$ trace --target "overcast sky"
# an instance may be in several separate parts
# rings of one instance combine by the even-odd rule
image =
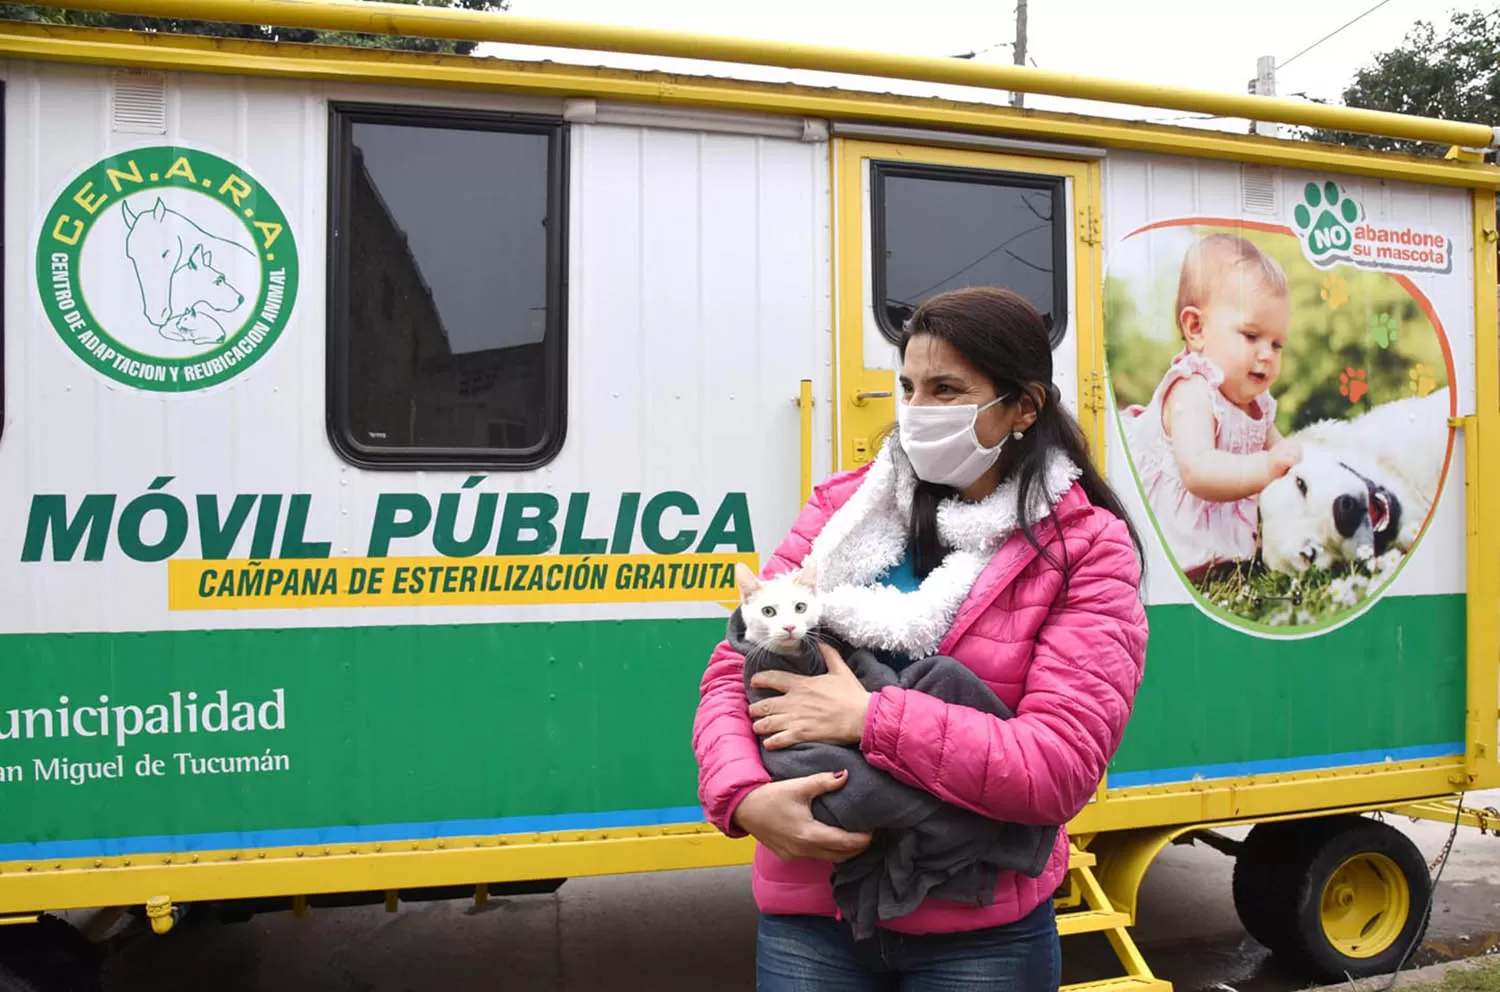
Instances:
[[[1379,0],[1260,0],[1256,3],[1227,0],[1029,0],[1029,55],[1040,68],[1243,94],[1255,73],[1257,56],[1273,56],[1281,63],[1375,5]],[[937,56],[953,55],[1010,42],[1014,35],[1014,0],[558,0],[512,0],[511,12],[524,16],[667,28]],[[1445,25],[1452,10],[1493,9],[1496,0],[1388,0],[1377,10],[1278,71],[1277,92],[1335,99],[1372,53],[1398,46],[1415,21],[1424,17]],[[1129,117],[1170,118],[1176,114],[1029,96],[1026,106]],[[981,61],[1010,62],[1012,51],[1006,43],[981,54]],[[508,55],[507,46],[485,46],[481,53]],[[613,56],[610,64],[643,65],[647,62]],[[757,77],[786,78],[786,74],[743,70]],[[1238,121],[1203,125],[1245,129]],[[595,64],[601,59],[573,59]]]

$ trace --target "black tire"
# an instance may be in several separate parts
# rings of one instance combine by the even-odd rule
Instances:
[[[1285,923],[1291,907],[1290,899],[1277,899],[1275,878],[1287,857],[1294,836],[1287,823],[1267,823],[1253,827],[1235,860],[1232,877],[1232,893],[1236,912],[1246,930],[1252,938],[1273,951],[1284,944]]]
[[[101,992],[101,955],[81,932],[64,920],[54,916],[42,915],[35,924],[18,924],[0,928],[0,976],[16,983],[15,992]],[[0,992],[13,992],[1,979]]]
[[[3,964],[0,964],[0,992],[43,992],[38,987],[20,975],[12,971]]]
[[[1408,837],[1394,827],[1364,818],[1354,818],[1354,822],[1318,839],[1308,847],[1292,911],[1293,938],[1283,952],[1289,963],[1311,978],[1328,983],[1388,974],[1396,970],[1410,949],[1414,950],[1425,936],[1432,885],[1425,858]],[[1395,896],[1365,921],[1361,913],[1352,919],[1373,944],[1352,955],[1334,944],[1325,929],[1324,901],[1327,888],[1342,868],[1350,871],[1340,879],[1357,878],[1365,885]]]
[[[1266,823],[1253,827],[1236,859],[1232,879],[1232,891],[1236,911],[1247,932],[1257,941],[1278,955],[1284,955],[1293,949],[1295,933],[1295,902],[1313,850],[1326,838],[1361,821],[1357,816],[1334,817]]]

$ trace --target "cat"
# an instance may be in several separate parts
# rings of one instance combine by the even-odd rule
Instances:
[[[749,684],[759,671],[777,670],[805,676],[827,675],[827,663],[817,645],[821,642],[833,646],[868,692],[875,692],[884,686],[900,684],[893,670],[876,660],[869,651],[857,651],[822,627],[822,606],[817,585],[817,566],[807,563],[800,567],[769,579],[760,579],[744,564],[736,564],[735,574],[742,602],[730,624],[731,642],[746,648],[744,679],[749,702],[755,702],[779,693]]]
[[[760,753],[767,772],[777,781],[831,770],[849,773],[842,787],[814,798],[810,812],[820,821],[846,830],[874,833],[875,840],[865,852],[832,868],[834,898],[858,939],[865,939],[884,920],[910,913],[928,895],[981,906],[992,902],[1000,869],[1015,870],[1034,878],[1044,869],[1058,828],[999,823],[942,801],[933,794],[905,784],[868,764],[858,746],[805,742],[770,751],[761,742]],[[728,621],[727,642],[744,657],[744,687],[749,704],[780,694],[750,685],[757,672],[775,670],[816,677],[829,672],[819,644],[832,646],[868,693],[896,685],[1008,719],[1014,715],[975,674],[952,657],[936,656],[913,661],[898,673],[866,649],[855,649],[821,625],[823,615],[814,563],[763,581],[744,565],[735,566],[741,602]]]
[[[736,581],[741,594],[741,610],[745,625],[745,637],[754,647],[788,657],[800,656],[810,639],[816,639],[815,631],[821,620],[821,607],[816,584],[816,566],[809,564],[763,581],[743,563],[737,563],[735,567]]]

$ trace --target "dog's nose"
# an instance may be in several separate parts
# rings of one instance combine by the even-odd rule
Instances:
[[[1345,538],[1353,537],[1364,521],[1367,513],[1366,503],[1348,494],[1341,494],[1335,500],[1333,506],[1333,517],[1336,530]]]

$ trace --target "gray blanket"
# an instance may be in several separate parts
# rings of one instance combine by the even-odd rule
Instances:
[[[1057,826],[1030,826],[993,820],[943,801],[931,793],[907,785],[868,764],[857,747],[817,743],[802,743],[778,750],[759,749],[764,765],[773,779],[779,780],[828,771],[847,770],[845,785],[812,801],[812,813],[818,820],[841,829],[873,834],[867,851],[831,869],[834,899],[857,941],[873,935],[879,922],[910,914],[927,896],[976,905],[991,904],[1001,870],[1015,871],[1034,878],[1043,872],[1057,835]],[[892,684],[1007,719],[1014,715],[975,674],[955,659],[939,655],[915,661],[898,674],[867,650],[854,649],[821,631],[816,636],[836,648],[864,687],[872,693]],[[808,676],[826,674],[826,666],[814,643],[806,643],[798,655],[784,655],[751,645],[745,638],[745,626],[738,608],[729,619],[728,642],[745,657],[744,678],[750,703],[778,694],[749,685],[757,671],[780,670]]]

